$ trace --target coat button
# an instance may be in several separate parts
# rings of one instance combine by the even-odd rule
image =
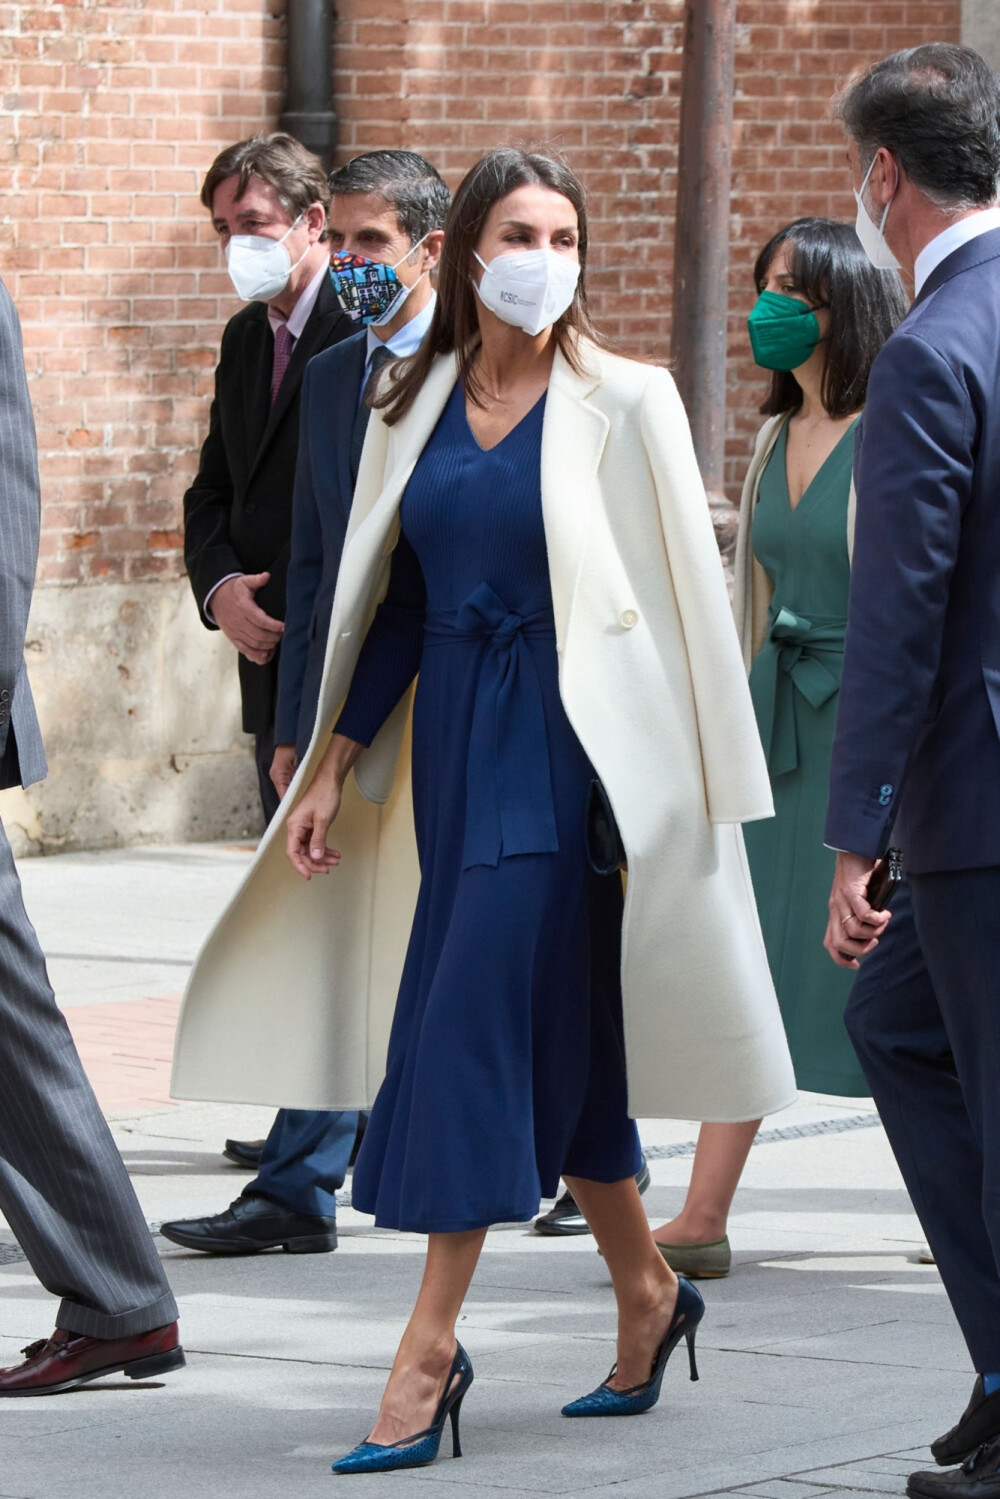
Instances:
[[[10,693],[8,689],[0,690],[0,702],[8,703],[10,700]]]
[[[880,786],[880,795],[885,796],[891,796],[893,791],[892,784],[887,783]]]
[[[252,515],[256,513],[257,507],[255,502],[249,501],[244,504],[243,509],[245,514]]]
[[[626,609],[619,615],[619,622],[622,628],[628,630],[632,629],[638,622],[638,613],[632,609]]]

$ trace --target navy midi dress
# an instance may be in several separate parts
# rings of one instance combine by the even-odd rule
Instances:
[[[612,1183],[634,1174],[642,1163],[636,1129],[627,1112],[620,981],[621,879],[594,875],[585,859],[585,804],[593,770],[562,708],[540,486],[540,458],[544,397],[496,447],[482,451],[467,422],[463,389],[457,385],[406,487],[387,594],[365,640],[336,731],[368,745],[419,671],[413,714],[413,795],[421,884],[389,1042],[385,1078],[374,1104],[353,1177],[353,1205],[384,1227],[423,1232],[461,1231],[532,1217],[542,1196],[555,1195],[561,1173]]]

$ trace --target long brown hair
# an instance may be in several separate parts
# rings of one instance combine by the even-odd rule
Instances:
[[[456,193],[445,226],[445,238],[438,282],[438,295],[431,326],[417,353],[390,368],[390,376],[372,400],[372,406],[383,411],[387,426],[399,421],[412,406],[437,355],[457,352],[459,381],[476,405],[483,405],[483,390],[472,365],[480,342],[477,298],[472,284],[470,268],[482,228],[493,205],[517,189],[527,185],[541,185],[563,195],[577,211],[580,275],[572,304],[554,325],[554,334],[559,350],[578,373],[584,368],[579,346],[581,338],[604,345],[591,322],[585,287],[588,234],[585,193],[575,174],[560,158],[515,147],[500,147],[488,153],[465,176]]]

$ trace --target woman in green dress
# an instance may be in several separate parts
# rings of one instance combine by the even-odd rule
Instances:
[[[854,512],[852,473],[854,438],[872,363],[885,340],[906,312],[906,299],[897,274],[874,269],[850,225],[804,217],[781,229],[761,251],[753,272],[759,299],[747,321],[755,359],[773,377],[762,411],[766,416],[744,486],[736,561],[735,609],[775,801],[775,817],[743,829],[764,939],[800,1088],[845,1096],[866,1096],[869,1091],[843,1024],[844,1005],[855,973],[831,966],[822,947],[835,854],[822,841],[846,622]],[[653,1233],[671,1267],[693,1277],[718,1278],[729,1271],[728,1211],[759,1124],[703,1124],[685,1204],[679,1216]]]

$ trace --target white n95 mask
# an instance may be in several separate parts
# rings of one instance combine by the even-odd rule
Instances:
[[[534,336],[558,320],[572,304],[580,274],[580,264],[568,255],[545,248],[532,250],[508,252],[495,257],[488,265],[473,251],[484,273],[476,289],[483,304],[508,324],[522,328],[528,334]]]
[[[884,230],[892,200],[886,206],[879,224],[875,224],[863,202],[863,194],[878,156],[873,159],[862,181],[860,191],[855,191],[857,210],[855,230],[859,240],[869,259],[875,268],[888,271],[899,269],[899,263],[888,246],[884,236]]]
[[[242,300],[266,302],[281,294],[286,288],[292,272],[308,254],[309,245],[293,266],[284,241],[301,220],[301,214],[279,240],[260,235],[236,235],[231,237],[225,249],[228,272],[237,293]]]

